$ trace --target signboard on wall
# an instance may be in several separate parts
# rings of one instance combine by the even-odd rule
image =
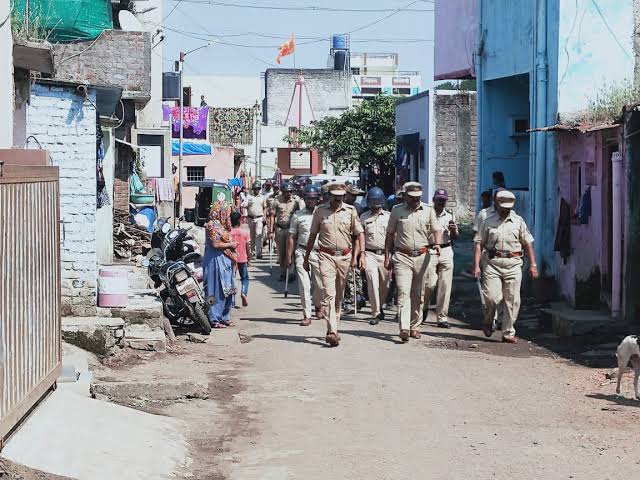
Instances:
[[[392,80],[392,85],[398,87],[403,87],[410,86],[411,81],[410,77],[393,77]]]
[[[290,169],[311,170],[311,151],[290,151],[289,166]]]
[[[363,76],[360,79],[361,86],[380,86],[381,84],[381,77]]]

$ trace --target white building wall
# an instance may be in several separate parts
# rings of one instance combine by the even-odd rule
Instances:
[[[432,108],[430,104],[430,95],[426,92],[418,96],[410,97],[397,104],[396,109],[396,136],[418,133],[421,141],[424,141],[424,149],[423,154],[424,162],[419,172],[419,181],[423,186],[424,191],[423,200],[429,202],[432,195],[435,190],[435,155],[431,155],[436,151],[431,149],[430,132],[435,129],[432,128],[433,124]]]
[[[261,102],[261,85],[259,75],[243,76],[227,76],[223,75],[211,76],[199,76],[185,75],[183,80],[184,86],[190,86],[192,95],[191,99],[193,106],[199,106],[201,95],[205,95],[205,99],[208,105],[212,107],[224,108],[239,107],[251,107]]]
[[[90,90],[88,102],[74,93],[76,89],[36,84],[32,88],[32,96],[27,112],[27,134],[35,136],[43,148],[49,151],[52,163],[60,168],[61,247],[62,287],[63,314],[84,315],[95,314],[96,273],[96,129],[95,92]]]
[[[109,264],[113,262],[113,192],[115,165],[115,137],[112,133],[112,130],[103,129],[103,143],[105,155],[103,162],[103,172],[105,180],[106,190],[109,194],[111,203],[96,210],[96,251],[98,264]]]
[[[163,42],[159,42],[162,32],[154,37],[152,41],[151,60],[151,91],[150,89],[151,98],[142,110],[138,112],[137,121],[137,127],[142,128],[162,127],[162,82]],[[145,13],[136,16],[141,22],[145,30],[153,37],[161,26],[163,15],[163,0],[140,0],[135,2],[138,11],[142,11],[148,9],[153,9]]]
[[[0,117],[0,148],[11,148],[13,145],[13,69],[11,21],[9,17],[10,11],[10,2],[7,0],[0,0],[0,23],[5,22],[0,28],[0,108],[3,113]]]
[[[559,40],[558,45],[558,111],[562,119],[570,120],[574,113],[585,109],[596,96],[612,85],[627,82],[633,85],[634,59],[633,40],[634,29],[633,0],[617,0],[613,2],[598,2],[597,5],[611,28],[615,33],[615,38],[610,32],[592,0],[560,0]]]

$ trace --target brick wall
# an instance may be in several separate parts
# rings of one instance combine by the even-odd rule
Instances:
[[[302,102],[303,112],[302,124],[309,124],[312,119],[309,101],[313,110],[313,114],[316,120],[329,116],[338,116],[351,106],[351,75],[344,72],[325,69],[303,70],[306,89],[310,99],[303,90]],[[284,125],[286,120],[294,91],[295,83],[299,77],[300,69],[267,69],[265,74],[266,94],[266,110],[263,115],[268,125],[275,126]],[[296,99],[292,114],[293,123],[297,123],[298,115],[298,95]]]
[[[116,155],[114,165],[114,191],[113,195],[114,201],[114,210],[127,213],[129,209],[130,190],[129,183],[129,176],[132,164],[135,159],[135,155],[133,150],[130,146],[116,142]]]
[[[99,38],[92,41],[52,45],[56,68],[54,79],[98,85],[115,85],[123,88],[123,98],[139,98],[145,100],[149,98],[151,89],[151,45],[149,33],[113,30],[105,30]]]
[[[437,154],[435,178],[436,188],[445,188],[449,194],[448,206],[456,215],[460,219],[469,219],[474,216],[476,201],[476,155],[477,141],[476,98],[475,93],[461,93],[453,95],[435,95],[436,150]]]
[[[43,149],[48,150],[53,164],[59,166],[60,178],[61,240],[62,286],[62,314],[67,315],[95,315],[96,264],[96,112],[92,104],[75,94],[75,88],[70,88],[35,84],[32,88],[32,96],[27,112],[27,135],[35,136]],[[95,104],[95,94],[90,91],[89,98]]]

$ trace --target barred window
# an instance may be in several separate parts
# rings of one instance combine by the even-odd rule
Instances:
[[[205,166],[187,166],[187,181],[199,181],[204,180],[205,176]]]

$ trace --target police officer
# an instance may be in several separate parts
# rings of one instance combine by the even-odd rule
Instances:
[[[310,275],[304,268],[304,259],[314,211],[320,198],[320,189],[313,185],[306,185],[303,190],[303,197],[306,208],[299,210],[293,214],[290,227],[287,248],[287,257],[288,263],[294,262],[298,281],[298,285],[303,311],[303,319],[299,325],[306,326],[311,325],[311,305],[314,305],[316,318],[322,318],[322,289],[318,258],[317,241],[309,257]]]
[[[474,238],[475,247],[474,256],[474,276],[482,278],[482,288],[485,299],[484,321],[482,329],[487,338],[493,334],[492,324],[497,306],[504,300],[504,306],[502,332],[502,342],[517,343],[514,325],[518,316],[520,305],[520,289],[522,277],[523,255],[525,250],[530,260],[530,273],[533,279],[539,278],[533,246],[533,238],[524,220],[512,210],[515,202],[515,196],[511,191],[503,190],[496,194],[496,203],[493,211],[486,216]],[[483,267],[481,271],[480,265],[481,259]]]
[[[345,314],[350,314],[354,312],[356,303],[358,303],[359,308],[364,305],[363,292],[363,285],[361,272],[355,269],[351,269],[348,274],[342,310]],[[359,217],[362,212],[361,206],[356,202],[358,196],[363,194],[364,192],[352,184],[348,184],[346,188],[346,193],[344,201],[347,204],[354,207]],[[361,244],[359,250],[363,255],[364,249],[364,244]]]
[[[372,187],[367,194],[367,203],[369,210],[361,215],[361,221],[364,232],[365,251],[366,263],[365,271],[372,316],[369,324],[375,325],[384,318],[383,305],[387,298],[390,286],[390,272],[385,268],[384,255],[385,242],[390,213],[383,209],[385,198],[384,192],[379,187]]]
[[[451,328],[448,319],[448,312],[452,285],[454,265],[452,242],[459,235],[454,215],[445,209],[449,194],[443,189],[437,189],[433,197],[433,204],[438,224],[443,232],[440,256],[436,255],[434,250],[430,250],[430,259],[426,277],[424,299],[424,309],[428,308],[434,290],[437,286],[436,310],[437,318],[437,326],[441,328]],[[432,235],[429,240],[432,245],[435,241]]]
[[[266,205],[266,197],[261,194],[261,186],[259,181],[255,181],[252,186],[252,192],[248,197],[246,202],[247,206],[247,212],[251,241],[251,252],[252,258],[255,254],[258,259],[262,259],[263,235],[264,217]]]
[[[423,315],[424,284],[426,272],[430,258],[428,254],[431,247],[438,256],[441,252],[442,230],[437,220],[434,209],[421,201],[422,193],[422,185],[417,182],[407,182],[404,186],[404,204],[398,205],[392,209],[388,225],[385,246],[385,267],[390,270],[392,265],[391,250],[395,247],[393,262],[398,292],[398,314],[400,329],[400,339],[404,342],[408,342],[410,336],[417,339],[421,336],[419,329]],[[433,235],[433,245],[429,245],[429,235]]]
[[[360,265],[358,265],[359,249],[363,234],[361,225],[357,219],[357,214],[354,208],[344,203],[343,199],[346,192],[344,184],[335,183],[329,185],[329,203],[319,206],[315,211],[313,216],[311,230],[307,244],[304,262],[304,269],[310,272],[310,257],[317,237],[319,245],[319,265],[322,282],[323,294],[323,304],[327,310],[327,317],[328,328],[326,340],[329,345],[334,347],[339,345],[338,326],[341,313],[341,303],[344,292],[347,275],[349,268],[364,267],[364,257],[360,257]],[[352,242],[352,236],[356,236],[356,241]]]
[[[286,271],[287,238],[290,225],[291,218],[294,212],[300,209],[300,198],[292,195],[293,187],[290,183],[284,183],[282,190],[282,194],[275,198],[270,213],[270,228],[269,233],[270,239],[275,239],[276,245],[278,252],[278,264],[281,269],[280,280],[284,280]]]

